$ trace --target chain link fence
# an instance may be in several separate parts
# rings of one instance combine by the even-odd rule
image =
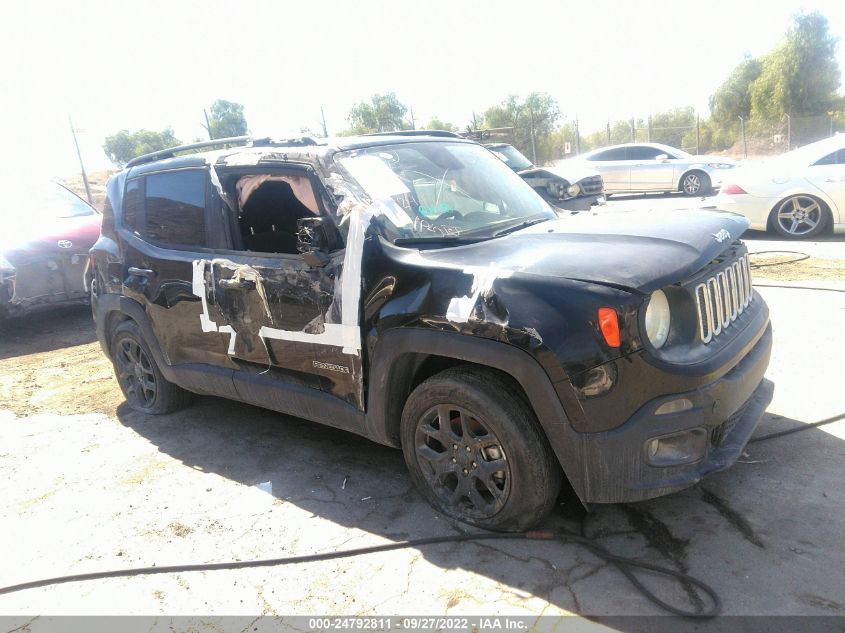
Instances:
[[[569,158],[590,150],[611,145],[636,142],[662,143],[695,154],[713,153],[738,159],[759,158],[780,154],[795,148],[830,137],[837,133],[845,133],[845,112],[835,112],[829,114],[805,117],[785,116],[772,120],[744,120],[740,118],[728,121],[703,120],[693,114],[676,125],[657,125],[651,116],[626,120],[608,121],[603,129],[584,134],[577,126],[565,125],[559,129],[550,149],[555,158]]]

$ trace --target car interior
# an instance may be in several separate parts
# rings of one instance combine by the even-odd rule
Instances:
[[[293,175],[252,174],[235,178],[233,183],[237,202],[237,222],[243,250],[268,253],[297,254],[297,219],[319,215],[319,210],[309,177]]]

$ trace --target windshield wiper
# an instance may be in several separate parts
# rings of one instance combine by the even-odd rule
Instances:
[[[479,237],[467,237],[451,235],[440,235],[442,236],[422,237],[396,238],[393,243],[398,246],[408,246],[432,244],[470,244],[491,239],[493,239],[489,236]]]
[[[549,220],[549,218],[544,217],[530,220],[527,220],[500,230],[492,234],[493,237],[497,237],[511,233],[516,231],[539,223],[544,222]]]

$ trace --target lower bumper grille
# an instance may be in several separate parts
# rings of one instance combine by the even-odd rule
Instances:
[[[711,430],[710,437],[711,446],[716,447],[720,446],[733,429],[737,423],[743,416],[748,406],[750,401],[746,401],[733,415],[716,427]]]

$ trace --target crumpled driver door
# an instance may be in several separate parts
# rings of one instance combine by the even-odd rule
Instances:
[[[299,256],[264,257],[251,255],[230,254],[227,258],[207,261],[209,283],[213,285],[213,301],[232,333],[228,348],[230,357],[236,362],[253,364],[319,388],[319,379],[313,375],[315,355],[314,346],[308,335],[322,332],[325,308],[331,300],[334,280],[327,270],[310,268]]]

